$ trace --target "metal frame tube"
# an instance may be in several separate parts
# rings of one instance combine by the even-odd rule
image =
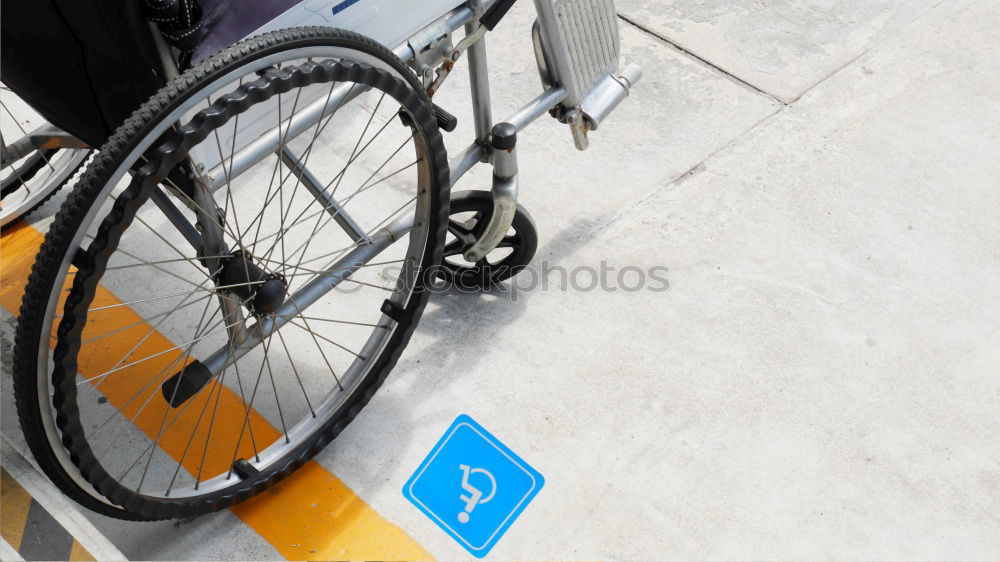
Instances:
[[[45,123],[7,146],[4,142],[1,161],[3,167],[9,166],[18,160],[27,156],[36,150],[65,148],[72,149],[89,149],[90,146],[68,133],[51,124]]]
[[[543,93],[527,104],[512,115],[506,121],[514,125],[519,132],[550,110],[558,105],[566,96],[566,90],[562,88],[554,88]],[[452,186],[456,183],[472,168],[478,163],[488,159],[491,153],[477,142],[472,144],[450,160],[450,173]]]
[[[481,38],[468,49],[471,88],[474,120],[477,140],[483,143],[487,143],[493,123],[485,38]],[[475,32],[478,26],[478,22],[471,22],[466,25],[466,34],[470,35]],[[480,12],[482,7],[481,0],[476,0],[477,16]]]
[[[506,122],[513,124],[519,132],[553,108],[559,105],[567,96],[567,89],[560,87],[548,90],[534,99],[508,118]]]
[[[150,198],[153,202],[187,241],[196,251],[201,251],[204,245],[201,233],[198,232],[197,228],[186,219],[181,211],[174,203],[171,197],[168,197],[161,186],[155,186],[151,193]]]
[[[365,239],[365,232],[332,196],[326,192],[325,187],[308,169],[304,167],[301,161],[288,146],[283,145],[280,155],[281,160],[348,235],[354,242]]]
[[[470,169],[488,157],[487,151],[478,143],[473,143],[457,156],[450,161],[450,170],[451,184],[453,185],[459,181]]]

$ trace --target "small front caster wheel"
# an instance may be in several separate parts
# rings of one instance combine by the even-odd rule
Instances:
[[[444,281],[455,285],[460,289],[487,288],[492,284],[508,279],[522,270],[529,264],[537,248],[537,232],[532,218],[522,206],[518,205],[511,228],[499,245],[482,259],[474,263],[467,261],[463,256],[464,252],[471,248],[486,229],[493,212],[492,195],[487,191],[465,191],[453,194],[450,204],[451,208],[440,276]]]

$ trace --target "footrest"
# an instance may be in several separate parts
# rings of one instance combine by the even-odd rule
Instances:
[[[597,130],[605,118],[628,96],[631,89],[642,77],[642,72],[639,66],[635,64],[630,64],[616,74],[608,74],[592,88],[583,98],[581,105],[588,130]]]
[[[538,0],[539,18],[533,31],[536,57],[542,81],[547,88],[562,86],[568,90],[560,105],[559,120],[570,124],[577,149],[584,150],[589,146],[588,131],[597,130],[601,123],[628,95],[631,88],[641,77],[641,71],[637,65],[629,65],[620,70],[620,43],[617,14],[613,0]]]

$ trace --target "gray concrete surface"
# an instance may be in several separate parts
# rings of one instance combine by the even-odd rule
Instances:
[[[1000,112],[1000,6],[991,0],[751,4],[715,1],[660,3],[620,0],[623,14],[725,69],[725,73],[630,25],[622,25],[626,59],[642,63],[647,78],[595,136],[590,152],[575,153],[568,131],[547,120],[523,135],[520,147],[524,202],[540,225],[538,268],[667,267],[668,291],[520,290],[514,300],[504,293],[436,296],[394,374],[358,419],[317,458],[388,519],[400,525],[439,559],[466,559],[468,554],[402,497],[400,488],[457,414],[468,413],[544,474],[547,485],[490,555],[494,559],[996,559],[1000,554],[1000,292]],[[92,517],[126,555],[138,558],[273,558],[270,547],[227,512],[183,524],[127,525]],[[521,2],[490,42],[496,112],[502,117],[538,91],[527,40],[531,4]],[[465,144],[470,129],[461,73],[441,98],[463,118],[462,127],[448,142],[453,152]],[[488,179],[481,169],[456,188],[486,188]],[[4,433],[13,431],[5,392]],[[727,72],[766,92],[742,85]]]
[[[702,172],[682,182],[629,171],[644,164],[626,144],[597,142],[587,157],[606,164],[598,177],[528,170],[554,179],[545,191],[526,190],[526,197],[546,198],[553,209],[584,199],[596,207],[618,188],[644,194],[597,223],[562,232],[545,230],[566,215],[540,212],[544,243],[540,256],[566,268],[610,264],[670,267],[668,293],[534,292],[516,302],[455,295],[433,305],[396,376],[364,422],[354,425],[328,456],[343,457],[348,481],[405,514],[404,527],[436,540],[428,547],[450,559],[463,553],[403,501],[389,482],[403,480],[455,414],[469,411],[547,474],[547,487],[495,552],[498,559],[533,558],[993,558],[1000,552],[998,509],[998,371],[996,285],[998,240],[996,101],[1000,92],[995,81],[998,12],[992,3],[961,2],[943,5],[776,116],[705,160]],[[401,466],[381,475],[394,443],[382,444],[374,464],[363,463],[372,441],[365,426],[410,429]],[[672,91],[640,88],[633,105],[652,112]],[[675,145],[668,121],[659,158],[670,159]],[[619,130],[625,135],[643,122],[629,120]],[[588,194],[584,182],[613,187]]]
[[[795,100],[809,89],[874,46],[898,33],[933,6],[944,3],[939,0],[776,0],[736,0],[727,2],[695,0],[620,0],[617,7],[623,16],[755,87],[786,102]]]

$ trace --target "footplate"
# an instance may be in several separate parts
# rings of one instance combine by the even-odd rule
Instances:
[[[553,2],[561,35],[564,39],[571,59],[571,73],[563,79],[564,83],[569,82],[575,92],[587,92],[597,85],[603,77],[617,70],[620,56],[620,42],[614,3],[610,0],[558,0]]]
[[[560,106],[560,119],[571,126],[577,147],[582,150],[588,147],[587,132],[598,129],[602,122],[628,94],[630,89],[641,77],[641,69],[632,63],[620,71],[620,42],[617,16],[613,0],[535,0],[539,16],[534,33],[536,55],[543,84],[547,87],[564,87],[568,93]]]

